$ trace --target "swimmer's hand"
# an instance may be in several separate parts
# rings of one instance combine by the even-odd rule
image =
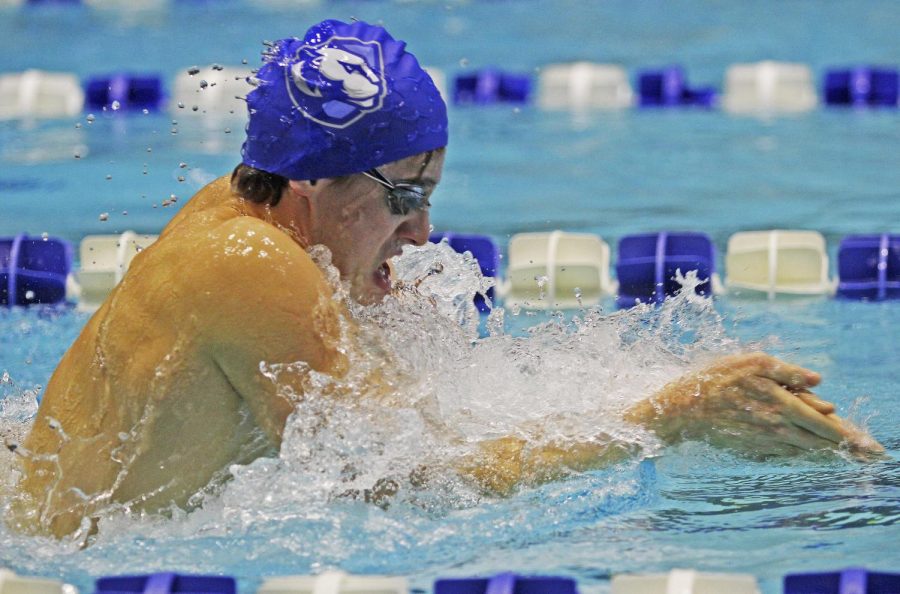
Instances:
[[[793,455],[812,450],[832,449],[839,445],[847,447],[851,453],[862,457],[883,453],[884,448],[868,434],[834,414],[834,405],[821,399],[809,390],[822,380],[817,373],[785,362],[761,352],[723,357],[705,369],[685,376],[669,384],[653,396],[637,404],[627,411],[625,418],[653,430],[664,442],[675,443],[684,440],[704,440],[715,446],[738,450],[754,456]]]

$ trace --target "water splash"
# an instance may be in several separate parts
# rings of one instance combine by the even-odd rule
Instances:
[[[658,447],[652,435],[619,422],[622,409],[693,366],[736,346],[724,333],[722,322],[709,302],[687,290],[661,307],[642,306],[607,316],[598,309],[582,309],[574,315],[552,314],[525,331],[513,330],[518,313],[495,307],[485,336],[472,298],[492,287],[470,255],[455,254],[445,243],[407,249],[393,263],[396,293],[377,306],[350,305],[356,331],[344,328],[351,371],[341,378],[316,373],[301,362],[286,364],[260,363],[263,374],[286,391],[285,374],[302,375],[304,392],[287,424],[279,455],[228,468],[232,479],[197,495],[195,511],[167,510],[165,514],[140,515],[111,507],[102,518],[96,542],[82,552],[74,543],[23,537],[0,528],[0,545],[10,566],[45,574],[48,558],[70,580],[120,571],[124,558],[132,572],[178,568],[190,557],[190,570],[234,573],[247,576],[315,571],[331,566],[362,572],[410,573],[432,567],[477,561],[477,549],[556,541],[602,517],[638,507],[655,498],[653,483],[639,457],[606,470],[582,474],[577,479],[523,489],[511,499],[488,497],[455,470],[454,462],[472,453],[482,441],[515,434],[536,443],[589,440],[599,435],[637,445],[648,456]],[[310,252],[335,290],[335,299],[346,300],[347,291],[323,247]],[[28,419],[34,410],[24,406],[17,416]]]

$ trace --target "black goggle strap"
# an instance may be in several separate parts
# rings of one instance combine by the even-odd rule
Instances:
[[[372,169],[362,172],[363,175],[371,179],[377,183],[381,185],[390,190],[395,190],[395,185],[389,180],[376,168],[372,168]]]

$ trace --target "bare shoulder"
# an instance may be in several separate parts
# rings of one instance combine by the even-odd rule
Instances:
[[[198,286],[190,300],[208,345],[216,345],[219,352],[229,351],[233,353],[249,349],[259,353],[266,353],[270,360],[306,360],[318,368],[328,367],[333,354],[322,349],[339,333],[339,319],[343,314],[342,308],[333,298],[333,293],[323,274],[306,251],[281,229],[254,217],[242,216],[226,221],[207,231],[195,261],[197,269],[190,274]]]
[[[237,284],[252,292],[262,287],[276,291],[287,290],[294,291],[299,280],[306,283],[325,279],[307,252],[285,232],[272,224],[252,216],[237,216],[210,229],[201,239],[199,255],[217,275],[222,275],[230,281],[242,281]],[[240,290],[239,286],[233,286],[233,290]],[[252,287],[250,283],[262,283]]]

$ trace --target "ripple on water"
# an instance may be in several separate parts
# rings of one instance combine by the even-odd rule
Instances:
[[[698,444],[686,444],[664,458],[651,435],[618,423],[620,410],[690,368],[742,346],[726,334],[722,319],[711,303],[688,292],[660,308],[642,307],[607,315],[597,309],[541,317],[539,323],[522,331],[521,316],[495,314],[487,332],[471,302],[472,293],[488,288],[470,257],[458,255],[444,245],[408,249],[396,263],[399,295],[377,307],[354,308],[364,348],[354,355],[355,371],[342,380],[308,374],[307,393],[288,423],[280,455],[230,469],[233,479],[202,499],[200,508],[188,514],[175,509],[167,516],[132,516],[113,509],[103,518],[96,543],[82,551],[75,544],[21,536],[0,527],[1,562],[25,573],[54,574],[88,588],[93,577],[111,573],[171,570],[233,574],[248,588],[265,575],[303,573],[337,566],[349,571],[436,577],[440,572],[543,568],[601,582],[613,571],[663,566],[679,559],[690,565],[684,543],[708,552],[709,564],[742,562],[740,552],[772,534],[791,535],[895,525],[898,515],[896,464],[857,465],[843,460],[800,460],[782,464],[746,461]],[[422,466],[440,469],[444,461],[468,454],[479,440],[512,434],[543,440],[588,438],[600,433],[641,446],[645,455],[601,471],[583,473],[539,487],[525,488],[509,499],[485,497],[451,471],[433,472],[424,486],[414,477]],[[41,336],[20,349],[53,363],[85,320],[67,312],[52,320],[24,313],[5,314],[4,323],[22,336]],[[4,396],[0,429],[24,428],[35,409],[30,381],[0,384]],[[386,394],[373,395],[368,375],[388,357],[400,372]],[[398,493],[388,501],[378,499],[379,480],[392,479]],[[289,368],[272,365],[264,369],[274,381]],[[803,546],[829,546],[826,538],[804,540]],[[737,536],[737,548],[710,546]]]

